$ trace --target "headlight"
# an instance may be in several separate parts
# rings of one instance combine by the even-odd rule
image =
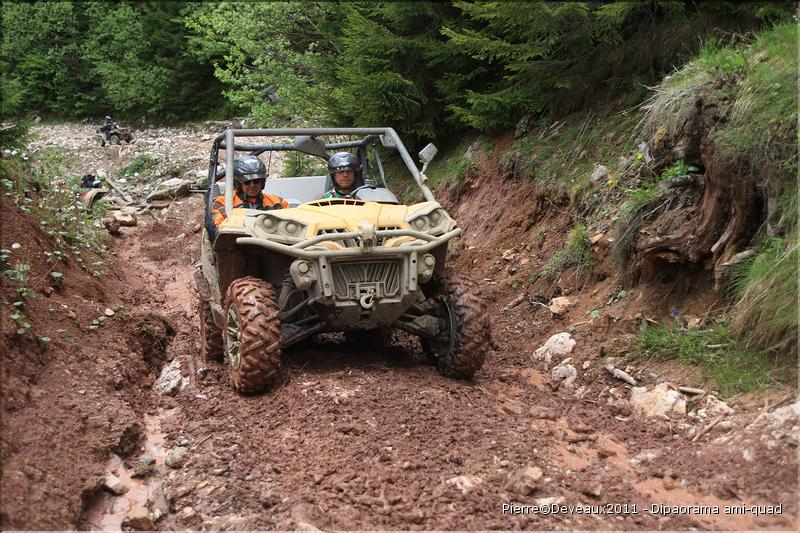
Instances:
[[[440,235],[449,231],[455,227],[455,223],[440,206],[434,205],[422,210],[422,212],[415,212],[406,219],[412,230],[433,234],[431,235]]]
[[[306,229],[305,225],[296,221],[282,219],[272,215],[263,214],[259,216],[258,227],[266,233],[269,234],[295,238],[301,238],[305,233]]]

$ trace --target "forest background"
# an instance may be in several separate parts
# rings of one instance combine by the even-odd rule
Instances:
[[[792,17],[793,2],[655,1],[638,2],[366,2],[4,2],[2,6],[1,118],[38,115],[44,118],[93,119],[108,114],[125,121],[161,124],[247,114],[256,127],[303,123],[363,126],[390,124],[412,141],[435,139],[468,128],[487,133],[513,127],[521,117],[563,116],[604,99],[618,98],[623,105],[634,106],[648,95],[647,89],[705,47],[724,45],[753,31]]]

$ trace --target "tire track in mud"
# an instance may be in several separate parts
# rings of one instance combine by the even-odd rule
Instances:
[[[324,336],[284,355],[288,378],[276,390],[257,396],[240,396],[229,387],[223,365],[212,365],[202,379],[197,379],[198,329],[192,273],[199,254],[199,235],[190,232],[201,218],[201,202],[194,198],[167,211],[165,220],[138,229],[120,243],[119,253],[132,298],[151,311],[166,315],[178,332],[168,351],[171,358],[178,358],[193,382],[175,398],[154,397],[153,417],[170,410],[173,415],[160,420],[168,449],[181,441],[191,451],[185,467],[161,474],[171,512],[158,523],[160,529],[290,529],[316,527],[322,529],[619,529],[750,528],[760,526],[748,518],[652,514],[645,511],[655,500],[669,505],[722,503],[717,497],[689,492],[666,470],[641,461],[632,466],[632,456],[669,447],[675,438],[664,422],[642,423],[607,408],[550,391],[548,378],[537,370],[513,364],[520,354],[494,353],[473,382],[442,378],[424,359],[417,342],[397,334],[390,348],[377,352],[347,344],[337,335]],[[538,504],[635,505],[639,514],[511,514],[510,504]],[[529,481],[530,488],[512,488],[514,475],[530,465],[542,470],[541,478]],[[784,523],[772,521],[771,527],[787,527]]]
[[[151,395],[148,419],[157,421],[167,449],[182,443],[189,449],[189,461],[181,469],[167,470],[160,458],[158,467],[169,504],[169,513],[158,522],[159,529],[285,529],[317,527],[327,529],[587,529],[791,528],[793,516],[765,518],[648,513],[649,504],[726,504],[740,501],[689,491],[698,485],[669,466],[704,461],[702,443],[692,445],[662,420],[643,421],[610,406],[579,400],[562,391],[551,391],[549,377],[533,367],[526,354],[502,350],[490,355],[473,382],[442,378],[427,364],[417,342],[396,334],[392,347],[380,350],[361,349],[343,342],[340,336],[323,336],[319,343],[307,342],[284,355],[288,378],[275,390],[258,396],[240,396],[229,387],[223,366],[213,365],[198,379],[199,330],[193,274],[199,255],[200,234],[194,232],[202,220],[202,201],[195,195],[165,210],[115,241],[120,273],[128,287],[126,303],[138,311],[165,315],[178,333],[168,348],[168,359],[178,359],[190,383],[174,398]],[[638,514],[503,514],[503,504],[637,504]],[[530,465],[541,470],[540,478],[512,489],[510,479]],[[530,338],[530,352],[546,339]]]

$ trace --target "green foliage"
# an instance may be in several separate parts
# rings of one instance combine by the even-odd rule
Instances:
[[[188,54],[188,33],[183,21],[199,4],[188,2],[120,3],[56,1],[39,3],[5,2],[1,4],[3,37],[0,46],[0,89],[2,93],[0,117],[14,117],[29,113],[43,113],[69,117],[101,116],[106,113],[129,118],[146,114],[161,122],[198,113],[208,113],[218,108],[221,85],[213,76],[213,64],[200,62]]]
[[[732,324],[733,332],[746,346],[759,349],[767,352],[785,354],[791,357],[795,355],[798,342],[798,262],[800,258],[796,236],[787,241],[778,237],[765,238],[760,253],[751,260],[743,264],[735,274],[731,289],[738,298],[734,308]]]
[[[574,265],[584,268],[591,268],[596,264],[589,253],[591,242],[586,227],[582,224],[576,224],[570,231],[563,247],[555,252],[548,260],[539,274],[536,279],[541,277],[554,278],[566,269]]]
[[[158,164],[158,160],[147,154],[138,156],[128,165],[117,170],[117,176],[124,177],[133,176],[137,174],[144,174],[155,168]]]
[[[653,180],[645,179],[639,187],[628,191],[628,197],[622,209],[624,213],[634,214],[638,213],[641,209],[650,204],[652,200],[664,193],[665,189],[664,184],[678,177],[683,176],[690,172],[698,172],[698,168],[687,164],[682,160],[678,160]]]
[[[464,141],[445,153],[440,153],[430,164],[426,170],[426,174],[429,186],[433,187],[437,187],[441,185],[451,185],[460,182],[472,165],[470,159],[464,155],[471,144],[469,140],[465,139]]]
[[[773,364],[760,353],[742,348],[736,345],[727,327],[722,325],[715,326],[711,329],[688,331],[675,324],[665,324],[653,325],[647,324],[639,332],[636,345],[639,351],[639,357],[648,357],[663,360],[677,358],[682,364],[701,367],[705,377],[713,379],[723,396],[728,397],[740,392],[769,387],[777,382],[776,377],[786,378],[787,365]]]
[[[297,152],[287,152],[283,162],[282,176],[287,177],[323,175],[327,174],[327,166],[325,162],[317,157]]]

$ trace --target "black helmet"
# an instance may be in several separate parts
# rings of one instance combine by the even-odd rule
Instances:
[[[252,155],[246,155],[234,160],[234,174],[237,184],[259,180],[266,180],[267,177],[265,164],[257,157]]]
[[[334,176],[334,172],[349,169],[351,169],[355,171],[357,178],[360,168],[360,160],[355,156],[347,152],[338,152],[331,156],[328,162],[328,168],[331,179],[333,180]]]

